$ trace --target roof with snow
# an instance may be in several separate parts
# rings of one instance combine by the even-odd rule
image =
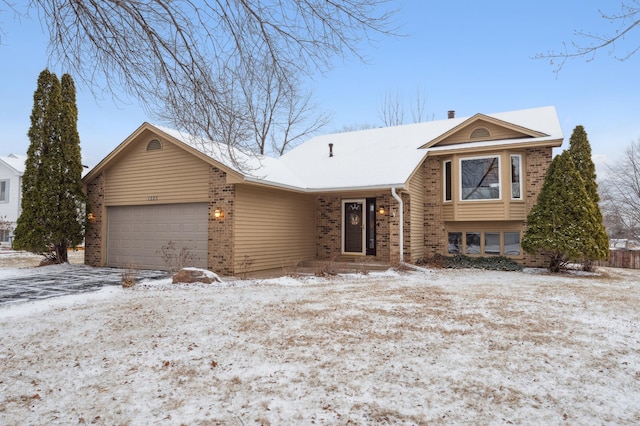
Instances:
[[[0,156],[0,161],[6,164],[9,168],[13,169],[14,172],[19,175],[23,175],[25,168],[25,164],[27,157],[23,155],[18,155],[10,154],[7,156]]]
[[[405,125],[331,134],[315,137],[277,158],[250,154],[218,145],[210,141],[158,125],[147,125],[193,148],[241,176],[247,182],[257,183],[309,192],[357,190],[403,187],[427,155],[460,150],[496,148],[515,145],[520,147],[545,145],[560,146],[563,138],[555,107],[542,107],[494,114],[485,114]],[[468,142],[455,144],[437,145],[444,137],[480,121],[510,128],[522,134],[522,138]],[[112,153],[101,164],[111,157]]]

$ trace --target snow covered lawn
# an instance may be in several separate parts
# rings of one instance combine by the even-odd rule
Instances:
[[[530,271],[522,273],[441,270],[344,276],[331,279],[308,278],[226,282],[212,285],[174,286],[167,280],[141,283],[132,289],[112,287],[95,292],[0,308],[0,424],[217,424],[240,425],[269,424],[563,424],[639,424],[640,420],[640,281],[639,272],[605,268],[602,276],[551,276]]]

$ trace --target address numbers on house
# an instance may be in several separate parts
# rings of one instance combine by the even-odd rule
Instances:
[[[154,195],[150,195],[149,197],[148,195],[148,201],[156,201],[158,200],[158,196]]]

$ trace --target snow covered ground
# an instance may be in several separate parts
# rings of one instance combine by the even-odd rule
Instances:
[[[149,424],[230,425],[279,424],[640,424],[640,274],[635,270],[603,269],[599,276],[550,276],[539,271],[503,272],[436,270],[402,273],[392,271],[323,279],[311,277],[225,282],[211,285],[173,286],[169,280],[146,281],[130,289],[111,287],[95,292],[0,307],[0,424]]]

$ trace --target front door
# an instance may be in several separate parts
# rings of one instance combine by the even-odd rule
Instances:
[[[365,254],[366,220],[366,200],[362,199],[360,200],[343,200],[342,204],[343,228],[343,253],[348,254]]]

